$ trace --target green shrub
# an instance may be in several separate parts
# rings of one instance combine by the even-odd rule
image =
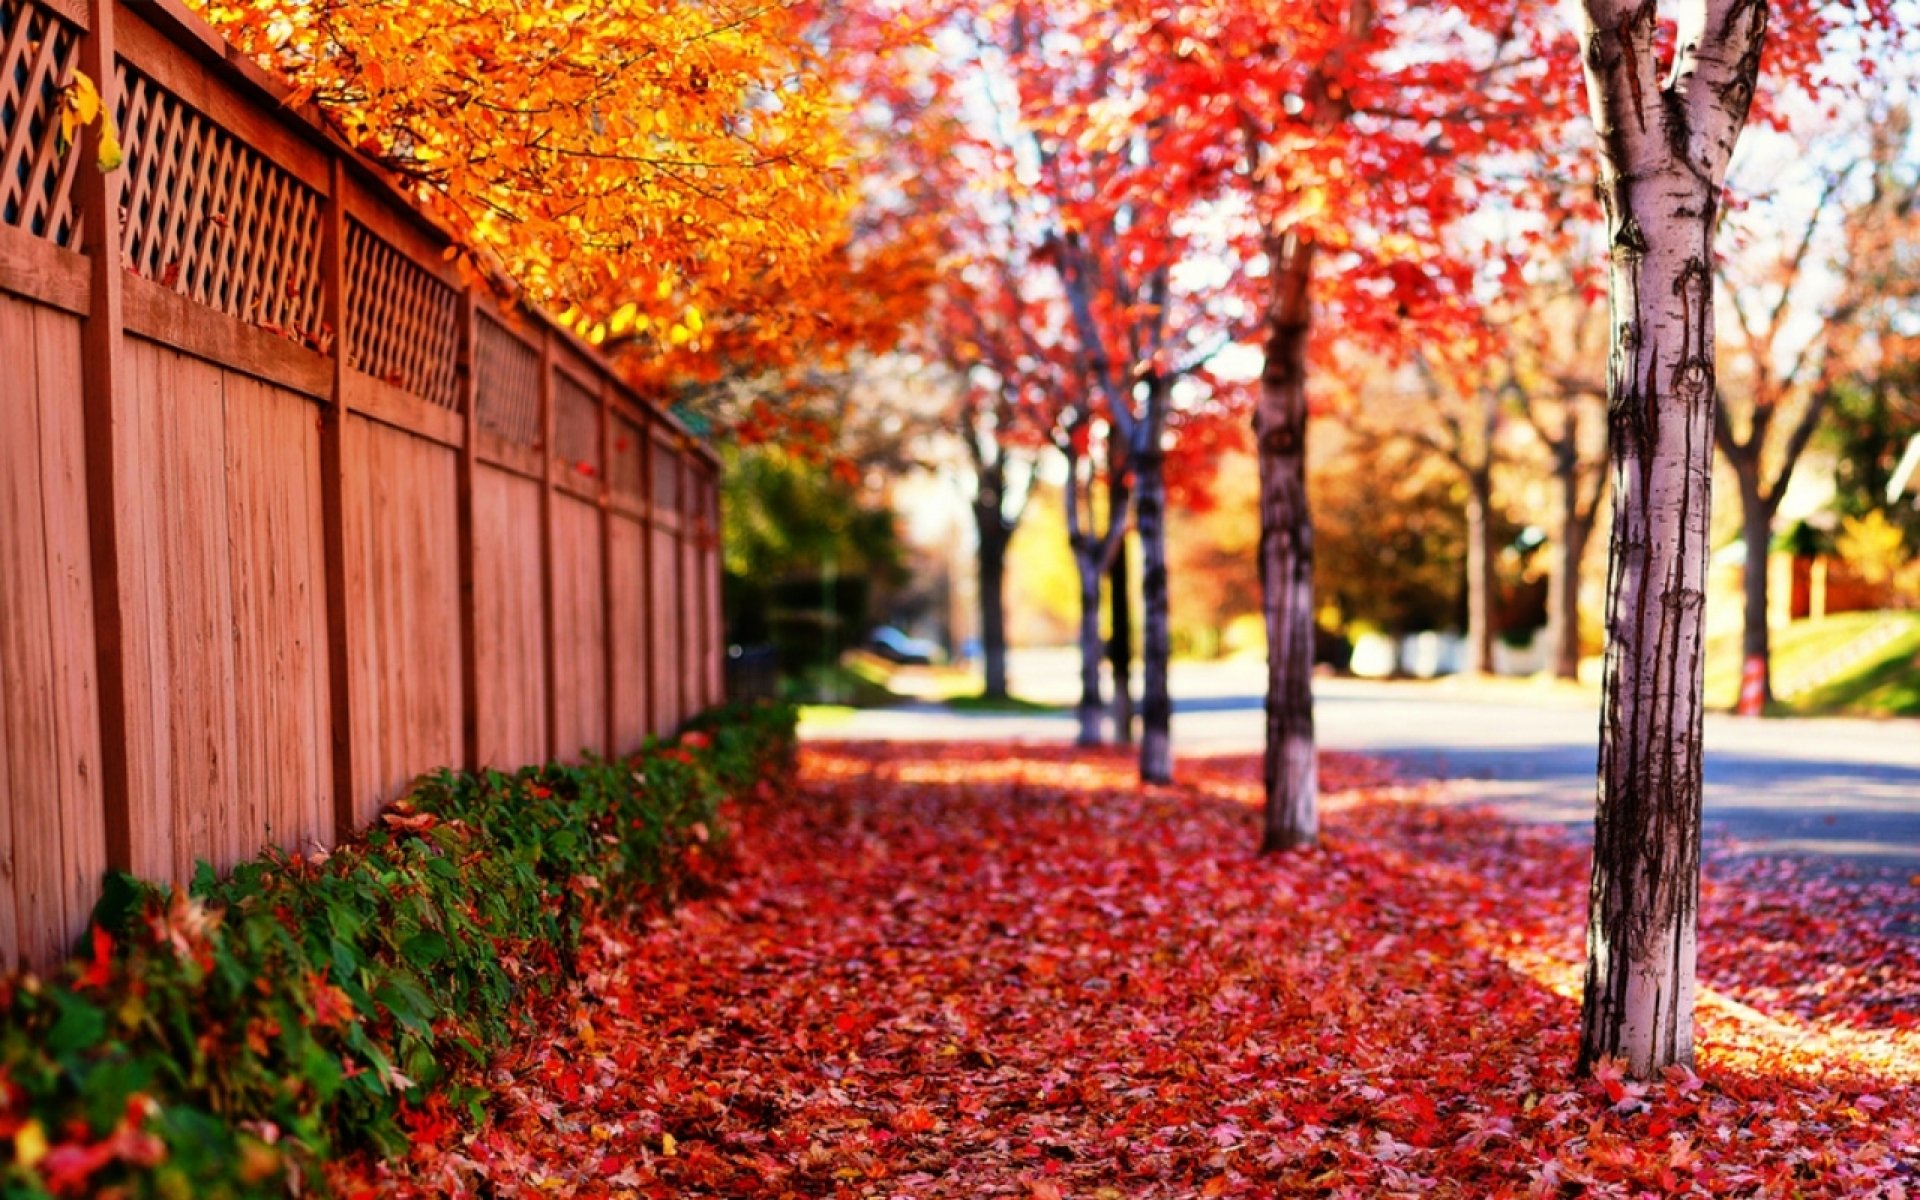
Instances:
[[[452,1079],[461,1059],[482,1062],[512,1035],[520,999],[567,979],[585,920],[595,911],[669,902],[713,868],[719,802],[791,762],[792,710],[760,706],[706,713],[674,744],[651,745],[630,760],[534,768],[512,775],[428,775],[371,830],[327,855],[264,854],[220,879],[204,866],[187,892],[113,875],[97,907],[88,952],[47,982],[24,975],[0,982],[0,1135],[13,1151],[0,1170],[4,1196],[243,1197],[317,1186],[317,1162],[346,1149],[399,1150],[428,1096],[478,1112],[479,1094],[460,1094]]]

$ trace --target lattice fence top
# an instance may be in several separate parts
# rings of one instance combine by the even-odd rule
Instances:
[[[603,469],[599,448],[599,405],[595,394],[564,374],[557,374],[555,381],[555,452],[560,461],[560,470],[597,478]]]
[[[218,311],[321,349],[329,339],[321,329],[321,198],[249,146],[122,61],[118,66],[117,111],[125,152],[123,259],[128,269]]]
[[[69,248],[74,244],[77,224],[72,199],[73,181],[80,154],[62,153],[57,144],[60,89],[69,78],[78,55],[79,31],[32,0],[0,0],[0,222]]]
[[[658,511],[677,511],[679,490],[678,471],[681,465],[671,447],[656,443],[653,448],[653,505]]]
[[[614,493],[627,499],[639,501],[644,499],[644,457],[647,444],[645,431],[633,422],[615,413],[611,430],[612,443],[609,447],[608,483]]]
[[[357,222],[348,221],[345,304],[348,333],[346,344],[349,365],[447,409],[459,408],[457,368],[460,338],[460,302],[456,291]]]
[[[475,355],[477,422],[482,429],[518,445],[530,447],[540,446],[539,381],[540,361],[537,353],[490,317],[483,316],[477,321]]]

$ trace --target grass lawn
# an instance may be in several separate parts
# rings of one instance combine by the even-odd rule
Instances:
[[[1836,675],[1803,692],[1777,701],[1773,711],[1794,715],[1920,716],[1920,612],[1863,612],[1797,622],[1772,634],[1773,676],[1776,689],[1801,678],[1831,656],[1884,623],[1895,622],[1905,626],[1898,635],[1858,661],[1844,666]],[[1741,671],[1741,638],[1737,630],[1709,640],[1706,680],[1707,703],[1713,708],[1731,709],[1737,700]]]

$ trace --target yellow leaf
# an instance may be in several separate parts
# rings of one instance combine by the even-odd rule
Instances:
[[[15,1133],[15,1153],[17,1161],[23,1166],[30,1169],[47,1156],[49,1148],[44,1127],[38,1119],[30,1119]]]
[[[100,97],[95,82],[85,73],[75,69],[72,81],[66,86],[61,116],[61,144],[66,147],[72,144],[80,128],[92,123],[100,113],[101,105]]]
[[[677,1155],[677,1140],[669,1133],[663,1133],[662,1140],[662,1152],[664,1156],[672,1157]]]
[[[688,329],[694,334],[700,333],[704,326],[702,315],[698,309],[690,305],[686,310],[685,317],[685,323]]]
[[[638,314],[638,306],[631,301],[619,307],[610,319],[609,328],[612,333],[617,336],[625,333],[634,326],[635,319]]]
[[[117,136],[117,131],[110,116],[103,119],[97,155],[97,165],[102,172],[110,172],[120,167],[124,160],[124,152]]]

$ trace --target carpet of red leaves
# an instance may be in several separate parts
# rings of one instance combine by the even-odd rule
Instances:
[[[1888,906],[1912,900],[1757,860],[1715,864],[1704,896],[1700,1066],[1653,1084],[1572,1078],[1587,855],[1560,831],[1508,824],[1350,757],[1324,759],[1325,847],[1302,856],[1254,857],[1258,764],[1245,759],[1186,761],[1180,786],[1140,789],[1120,752],[960,744],[815,746],[805,751],[799,788],[734,812],[736,876],[719,892],[642,926],[595,928],[580,982],[540,1014],[549,1032],[493,1065],[491,1123],[479,1132],[436,1107],[420,1115],[415,1152],[396,1165],[345,1164],[332,1181],[343,1195],[1012,1197],[1511,1196],[1920,1196],[1920,947],[1893,929]]]

